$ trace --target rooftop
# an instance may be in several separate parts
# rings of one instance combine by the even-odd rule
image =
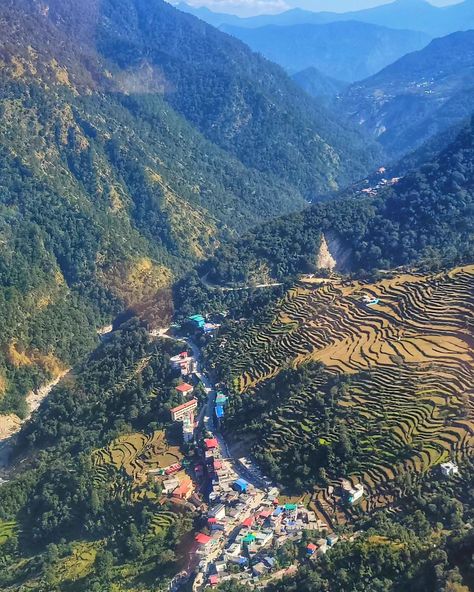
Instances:
[[[204,443],[207,450],[210,450],[218,447],[218,442],[216,438],[208,438],[204,440]]]
[[[176,387],[176,390],[182,393],[186,393],[191,391],[193,390],[193,386],[187,383],[182,383]]]

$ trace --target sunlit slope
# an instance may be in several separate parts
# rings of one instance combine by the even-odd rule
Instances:
[[[335,416],[357,442],[353,472],[349,475],[332,473],[329,477],[335,485],[345,476],[355,483],[362,482],[369,494],[361,505],[366,509],[389,503],[400,490],[399,479],[408,473],[413,477],[452,457],[461,460],[472,453],[474,444],[473,429],[474,363],[472,321],[474,306],[474,265],[432,275],[413,273],[395,275],[374,283],[327,280],[300,281],[279,304],[271,321],[244,332],[243,337],[220,348],[220,365],[230,364],[235,386],[241,396],[258,397],[261,389],[285,367],[302,365],[310,361],[322,362],[324,370],[312,383],[252,420],[262,425],[258,447],[259,452],[270,451],[279,466],[284,466],[295,452],[316,454],[318,445],[338,441],[335,426],[325,422],[317,402],[334,376],[344,376],[348,379],[342,395],[337,398]],[[327,496],[327,491],[316,489],[313,495],[320,508]],[[330,520],[338,521],[338,509]]]

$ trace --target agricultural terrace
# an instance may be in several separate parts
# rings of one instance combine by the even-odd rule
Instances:
[[[232,382],[237,404],[230,405],[230,427],[233,421],[232,412],[242,414],[234,418],[250,430],[258,429],[259,438],[254,450],[260,457],[264,454],[279,466],[283,475],[295,465],[295,458],[306,455],[306,465],[338,438],[334,427],[343,424],[349,438],[357,444],[351,473],[344,475],[337,474],[337,462],[328,474],[329,484],[334,486],[344,476],[354,484],[363,483],[368,494],[360,505],[367,510],[391,503],[403,480],[410,480],[451,457],[460,461],[473,453],[474,355],[473,351],[474,265],[433,275],[415,273],[396,275],[374,283],[331,281],[316,283],[300,281],[277,306],[270,322],[257,325],[239,333],[240,327],[230,327],[212,347],[217,369]],[[292,372],[291,368],[306,368],[312,362],[318,362],[322,370],[315,371],[295,389],[290,386],[284,399],[278,377]],[[314,506],[330,522],[341,520],[327,488],[316,488],[312,496]],[[331,418],[327,412],[330,383],[344,380],[344,387],[338,389]],[[252,417],[245,418],[245,407],[256,410]]]
[[[96,450],[91,454],[96,473],[96,481],[97,485],[109,482],[111,476],[121,473],[127,476],[130,487],[130,492],[134,494],[146,483],[149,472],[156,469],[165,468],[182,460],[183,456],[178,446],[171,446],[167,441],[164,431],[159,430],[148,434],[138,432],[121,436],[114,440],[106,447]]]

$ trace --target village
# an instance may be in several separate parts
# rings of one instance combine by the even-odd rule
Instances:
[[[179,574],[171,583],[170,590],[177,590],[186,582],[192,582],[192,590],[199,592],[235,578],[256,589],[268,582],[292,573],[302,561],[314,562],[341,540],[352,540],[358,533],[339,535],[317,514],[303,505],[283,496],[278,486],[263,474],[251,458],[233,455],[223,436],[221,427],[229,400],[224,385],[214,383],[203,366],[199,349],[191,337],[185,337],[186,349],[170,359],[172,366],[179,371],[181,378],[176,388],[183,402],[170,410],[171,420],[182,427],[182,444],[194,447],[194,461],[184,460],[163,469],[162,493],[176,500],[191,501],[199,508],[201,518],[187,569]],[[364,485],[341,478],[338,490],[333,492],[339,504],[355,507],[366,495]],[[188,319],[195,333],[200,331],[211,338],[218,329],[218,324],[208,323],[202,315],[194,315]],[[447,462],[440,465],[442,476],[449,477],[458,473],[458,467],[455,463]],[[300,551],[291,561],[281,561],[282,551],[290,543]],[[367,294],[362,301],[367,306],[378,303]],[[206,394],[205,399],[198,399],[197,390]]]
[[[195,537],[195,543],[188,569],[172,582],[170,589],[176,590],[194,575],[193,590],[199,591],[237,577],[254,587],[261,586],[263,582],[282,577],[297,568],[295,562],[282,568],[278,559],[280,550],[289,541],[304,547],[305,560],[314,561],[339,541],[339,537],[328,529],[327,524],[302,505],[280,499],[279,489],[264,475],[249,457],[233,458],[220,430],[228,399],[221,385],[214,385],[202,365],[199,350],[191,338],[186,338],[187,349],[171,358],[170,363],[181,373],[181,382],[175,388],[185,401],[170,410],[172,421],[181,424],[183,444],[194,444],[197,453],[192,466],[183,472],[185,462],[172,465],[163,470],[162,493],[174,499],[198,501],[197,490],[203,499],[201,527]],[[218,326],[208,323],[200,314],[189,318],[195,329],[212,334]],[[354,489],[348,488],[347,500],[354,504],[363,494],[363,488]],[[200,410],[196,391],[197,385],[204,389],[207,397]]]

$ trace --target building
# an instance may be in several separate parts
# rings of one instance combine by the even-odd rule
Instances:
[[[221,392],[223,391],[218,391],[216,395],[216,405],[224,406],[227,402],[227,397]]]
[[[219,405],[216,405],[215,408],[215,415],[217,420],[221,420],[224,416],[224,410],[223,406]]]
[[[246,528],[250,528],[253,524],[254,522],[254,518],[251,515],[242,522],[242,527]]]
[[[243,479],[239,479],[235,481],[233,485],[235,490],[236,490],[240,493],[246,493],[248,488],[248,483]]]
[[[182,383],[176,387],[176,390],[181,394],[186,397],[190,397],[194,391],[194,387],[191,385],[187,383]]]
[[[204,440],[204,443],[206,451],[211,451],[217,449],[219,445],[218,446],[218,442],[216,438],[208,438]]]
[[[203,533],[198,533],[195,537],[196,542],[200,545],[205,545],[209,543],[211,541],[212,537]]]
[[[253,566],[252,567],[252,572],[254,576],[258,578],[259,577],[264,576],[268,571],[268,567],[262,562],[260,562]]]
[[[183,404],[171,409],[170,411],[172,420],[175,421],[183,421],[184,418],[189,418],[191,415],[194,416],[194,412],[197,408],[198,403],[197,399],[193,399]]]
[[[178,487],[173,491],[173,496],[179,499],[188,500],[191,496],[193,492],[193,485],[190,479],[187,479],[182,481]]]
[[[358,484],[353,488],[351,488],[348,492],[348,501],[351,505],[355,503],[363,497],[364,493],[364,487],[362,484]]]
[[[162,483],[162,490],[165,495],[167,495],[173,492],[180,484],[179,480],[177,478],[174,478],[166,480]]]
[[[311,556],[315,554],[318,548],[314,543],[309,543],[306,548],[306,552],[308,556]]]
[[[193,440],[194,434],[194,416],[186,420],[183,420],[182,424],[183,428],[183,440],[187,443]]]
[[[443,463],[440,465],[442,474],[446,477],[450,477],[459,474],[459,470],[458,465],[451,461],[447,461],[449,462]]]
[[[335,545],[338,541],[339,539],[338,535],[334,534],[331,534],[326,537],[327,542],[328,546],[331,547]]]
[[[200,314],[196,314],[189,317],[188,319],[194,327],[200,329],[204,329],[204,326],[206,322],[204,317]]]
[[[328,545],[327,542],[327,540],[323,538],[316,540],[316,544],[318,548],[318,554],[322,554],[326,553]]]
[[[215,518],[216,520],[220,520],[224,518],[226,515],[226,509],[224,504],[220,504],[218,505],[217,505],[213,508],[209,510],[208,515],[211,517]]]

